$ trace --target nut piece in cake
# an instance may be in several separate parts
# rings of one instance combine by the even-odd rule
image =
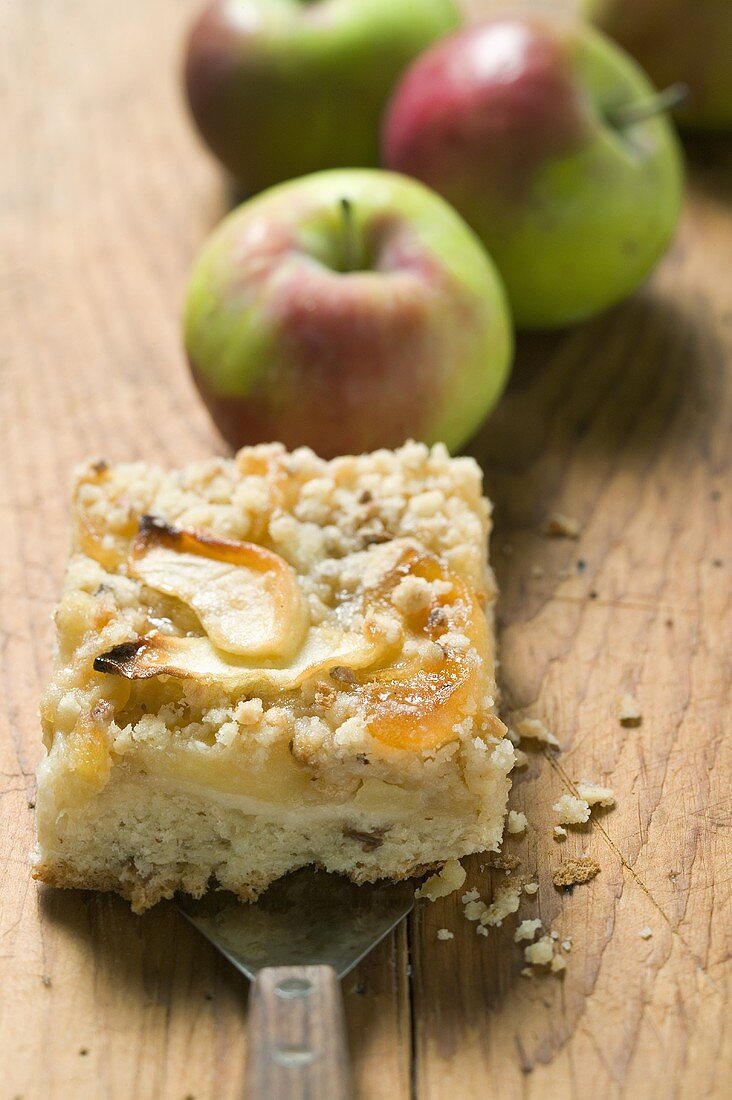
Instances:
[[[495,712],[494,584],[485,553],[490,524],[478,467],[470,458],[451,459],[444,448],[409,444],[397,451],[324,461],[305,449],[288,454],[279,444],[245,449],[232,460],[215,459],[172,472],[141,464],[113,467],[91,464],[79,473],[74,495],[74,539],[57,625],[56,668],[41,707],[47,755],[38,772],[36,876],[50,884],[116,890],[141,910],[180,889],[199,896],[211,881],[250,899],[287,871],[313,863],[361,882],[416,875],[471,852],[499,850],[514,751]]]

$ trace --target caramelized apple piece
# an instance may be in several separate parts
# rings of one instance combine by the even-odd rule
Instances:
[[[178,598],[195,612],[211,642],[229,653],[249,658],[286,659],[300,648],[308,625],[308,610],[294,571],[280,556],[256,544],[216,538],[201,532],[174,528],[153,517],[143,516],[129,558],[129,573],[158,592]]]
[[[222,653],[205,637],[177,637],[154,632],[136,640],[120,644],[95,659],[93,668],[99,672],[121,676],[133,680],[165,675],[194,680],[203,684],[215,684],[227,691],[246,693],[295,690],[308,678],[326,673],[333,667],[343,666],[358,669],[373,665],[388,653],[384,643],[369,641],[361,635],[322,624],[311,629],[301,650],[287,667],[261,667]]]
[[[370,713],[369,730],[375,738],[395,748],[416,750],[435,749],[455,738],[453,726],[474,709],[479,700],[479,661],[466,650],[450,649],[430,669],[399,664],[375,673],[358,690]],[[450,629],[465,635],[481,658],[488,652],[487,624],[478,598],[463,581],[441,565],[436,557],[409,549],[382,589],[380,597],[385,598],[402,577],[410,574],[430,581],[441,580],[451,584],[450,590],[432,602],[431,606],[410,617],[411,628],[435,641],[445,632],[448,615],[442,609],[450,606]]]

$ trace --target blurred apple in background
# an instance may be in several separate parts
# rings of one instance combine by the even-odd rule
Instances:
[[[469,438],[500,395],[509,372],[512,349],[511,323],[503,288],[492,263],[476,236],[443,200],[416,181],[376,170],[344,170],[319,173],[276,187],[239,207],[222,222],[204,247],[191,273],[185,309],[185,342],[193,374],[218,426],[233,445],[279,439],[289,447],[307,444],[325,457],[399,445],[409,436],[429,442],[443,440],[453,450]]]
[[[600,34],[577,20],[535,12],[504,15],[458,32],[432,46],[410,66],[397,87],[386,116],[383,134],[384,166],[419,178],[446,197],[481,236],[505,280],[517,325],[527,327],[556,327],[585,318],[622,299],[645,277],[668,245],[678,218],[682,188],[682,167],[677,139],[666,117],[640,117],[654,90],[637,64]]]
[[[689,86],[689,99],[677,111],[678,120],[686,126],[713,129],[732,129],[732,0],[584,0],[583,9],[586,15],[634,56],[660,88],[680,80]]]
[[[207,145],[249,194],[292,177],[329,167],[378,165],[378,123],[393,83],[401,71],[424,47],[460,23],[453,0],[215,0],[206,7],[191,30],[185,58],[185,85],[192,115]]]

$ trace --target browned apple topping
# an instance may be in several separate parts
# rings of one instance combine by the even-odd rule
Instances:
[[[178,598],[195,612],[211,642],[227,652],[241,656],[274,659],[288,658],[300,648],[308,626],[308,611],[294,571],[280,556],[256,544],[222,539],[200,531],[175,528],[155,517],[143,516],[130,553],[128,567],[130,574],[158,592]]]

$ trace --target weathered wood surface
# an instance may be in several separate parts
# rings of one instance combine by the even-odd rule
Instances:
[[[732,1053],[729,965],[732,800],[730,746],[730,353],[732,349],[732,143],[718,140],[692,146],[689,196],[678,241],[648,287],[627,304],[568,334],[522,341],[512,391],[474,446],[496,505],[494,552],[501,584],[503,683],[508,706],[545,719],[565,748],[555,760],[534,751],[511,800],[530,816],[528,833],[508,843],[541,887],[521,908],[574,939],[565,977],[524,978],[512,920],[484,939],[463,919],[456,898],[425,907],[346,981],[346,1003],[359,1096],[367,1100],[451,1100],[455,1098],[727,1096]],[[166,904],[138,919],[116,898],[40,890],[28,877],[27,854],[33,839],[33,768],[41,755],[35,707],[49,667],[51,610],[59,588],[67,542],[66,495],[70,466],[88,453],[181,462],[222,449],[182,367],[177,316],[187,267],[198,244],[226,206],[225,186],[188,128],[174,77],[182,29],[196,4],[188,0],[111,4],[85,0],[5,0],[0,6],[0,311],[1,706],[0,1031],[3,1099],[218,1100],[241,1095],[247,994],[241,980]],[[610,782],[619,804],[559,846],[551,837],[551,803],[583,775]],[[563,897],[551,884],[552,869],[568,854],[587,851],[603,866],[596,881]],[[577,517],[583,529],[579,542],[542,539],[541,522],[553,508]],[[623,729],[614,716],[615,698],[631,689],[644,710],[640,728]],[[468,883],[488,888],[475,860]],[[455,931],[454,941],[435,940],[443,925]]]

